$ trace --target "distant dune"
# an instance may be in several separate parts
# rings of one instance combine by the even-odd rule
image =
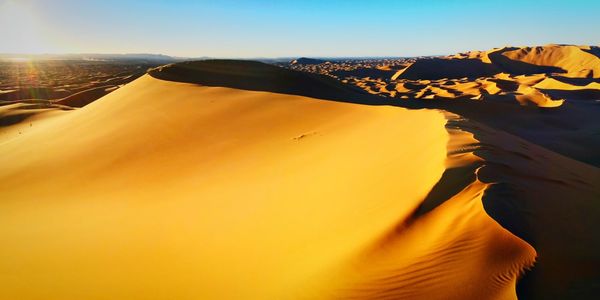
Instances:
[[[12,103],[0,106],[0,120],[9,118],[0,128],[0,238],[3,242],[0,265],[0,298],[5,299],[415,299],[517,299],[517,295],[536,299],[590,297],[598,274],[600,241],[594,231],[600,227],[600,170],[463,115],[432,109],[411,110],[393,105],[396,98],[376,96],[326,76],[298,72],[256,62],[211,60],[164,65],[89,104],[76,97],[36,103]],[[428,71],[451,60],[470,65],[458,71],[489,72],[482,80],[393,79],[398,94],[463,98],[486,97],[511,91],[514,100],[552,109],[564,102],[547,95],[546,90],[578,91],[596,88],[592,81],[580,89],[559,76],[540,74],[523,76],[490,72],[483,57],[489,52],[427,61]],[[563,62],[555,66],[524,53],[523,64],[565,68],[562,77],[596,74]],[[466,116],[479,113],[475,106],[460,106]],[[418,74],[418,61],[399,74]],[[471,70],[471,61],[480,62]]]
[[[581,47],[566,45],[551,45],[542,47],[524,47],[503,53],[503,55],[512,60],[532,64],[538,66],[546,66],[560,68],[570,77],[600,78],[600,57],[598,53],[597,47]]]
[[[292,64],[314,65],[318,64],[322,64],[328,62],[325,60],[323,60],[311,58],[301,57],[302,58],[295,59],[290,62]]]

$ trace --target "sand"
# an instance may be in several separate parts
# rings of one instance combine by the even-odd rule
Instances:
[[[502,72],[479,78],[401,79],[382,86],[379,78],[361,79],[363,94],[327,76],[300,73],[258,63],[234,61],[210,61],[175,64],[159,68],[77,110],[51,101],[0,105],[0,191],[0,239],[6,242],[0,250],[0,274],[0,299],[15,299],[442,299],[591,298],[598,269],[599,240],[593,231],[600,226],[600,170],[579,160],[594,150],[575,148],[589,127],[578,128],[578,134],[558,130],[564,156],[537,144],[544,123],[574,126],[576,121],[537,116],[534,111],[563,109],[587,119],[583,111],[570,110],[570,98],[558,99],[550,94],[594,90],[596,81],[566,74],[518,74]],[[512,48],[457,55],[446,60],[475,60],[490,64]],[[426,103],[441,103],[458,114],[438,109],[405,110],[395,103],[406,97]],[[546,68],[544,60],[537,66],[516,64],[518,70]],[[398,72],[398,68],[376,67],[386,76]]]

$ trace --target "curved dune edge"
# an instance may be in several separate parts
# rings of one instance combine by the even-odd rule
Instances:
[[[504,228],[488,215],[483,206],[482,198],[490,184],[481,182],[477,177],[478,171],[485,165],[484,161],[473,153],[479,143],[470,132],[462,130],[456,125],[464,121],[457,115],[445,113],[449,121],[447,130],[450,134],[446,172],[435,188],[442,190],[442,194],[432,192],[413,216],[401,221],[396,227],[373,244],[340,272],[352,280],[335,297],[355,299],[516,299],[516,283],[524,271],[533,267],[537,254],[533,247]],[[458,190],[449,199],[444,196],[450,190]]]
[[[481,201],[486,185],[477,180],[429,214],[386,238],[360,259],[352,269],[356,274],[356,282],[343,289],[342,298],[369,299],[516,299],[516,281],[524,271],[532,266],[535,260],[536,252],[531,246],[503,228],[486,214]]]
[[[11,258],[0,262],[0,298],[41,299],[98,299],[137,298],[176,299],[385,298],[411,296],[438,299],[514,299],[517,276],[534,262],[534,249],[502,228],[486,214],[480,201],[487,185],[475,179],[465,183],[463,175],[476,170],[480,161],[472,152],[473,141],[466,132],[452,131],[449,143],[445,117],[437,111],[410,111],[394,107],[373,107],[261,92],[253,92],[164,81],[145,76],[80,109],[38,120],[27,132],[18,135],[9,128],[0,143],[0,188],[6,197],[0,204],[0,237],[7,242],[0,250],[0,256]],[[431,196],[432,188],[458,191],[448,197]],[[465,169],[463,174],[444,177],[444,170]],[[429,202],[435,203],[430,210],[419,213]]]

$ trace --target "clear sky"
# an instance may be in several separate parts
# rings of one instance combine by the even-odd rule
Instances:
[[[363,1],[347,0],[297,0],[213,0],[209,1],[125,0],[0,0],[0,53],[158,53],[177,56],[248,57],[343,56],[406,56],[448,54],[469,50],[480,50],[509,45],[539,45],[554,43],[599,45],[600,41],[600,0],[537,1],[519,0],[490,1],[416,0],[367,0]]]

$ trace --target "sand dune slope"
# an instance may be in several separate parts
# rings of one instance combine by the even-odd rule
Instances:
[[[588,52],[589,47],[581,47],[570,45],[549,45],[541,47],[524,47],[503,53],[501,54],[513,60],[527,63],[539,66],[548,66],[557,67],[563,70],[571,77],[587,77],[600,78],[600,57]]]
[[[479,158],[468,167],[448,168],[431,192],[419,210],[435,212],[440,210],[461,191],[478,181],[486,184],[482,199],[486,211],[505,228],[522,238],[535,248],[538,255],[535,267],[519,281],[518,294],[526,299],[596,299],[600,293],[600,237],[593,231],[600,226],[600,146],[598,117],[600,112],[600,81],[596,72],[599,59],[598,47],[559,45],[549,45],[540,47],[510,47],[465,53],[446,57],[418,59],[391,77],[369,78],[340,78],[346,82],[389,100],[389,103],[412,108],[436,108],[455,113],[466,119],[449,125],[474,135],[474,141],[460,146]],[[408,289],[387,290],[383,294],[377,282],[401,282],[385,275],[379,275],[375,269],[372,276],[381,280],[366,278],[363,290],[366,295],[388,296],[401,298]],[[396,260],[390,259],[383,266],[393,266]],[[435,288],[431,281],[426,281],[428,287]],[[377,268],[372,264],[361,269]],[[396,270],[407,270],[402,264]],[[418,220],[427,219],[426,214]]]
[[[437,111],[410,111],[395,107],[357,105],[261,91],[252,91],[159,80],[147,75],[82,108],[36,121],[27,132],[17,134],[13,123],[0,138],[0,237],[2,241],[0,266],[0,299],[240,299],[391,298],[410,296],[433,299],[514,299],[517,275],[532,264],[536,252],[528,244],[506,231],[484,212],[481,198],[488,185],[476,179],[470,164],[478,160],[462,142],[448,136],[445,117]],[[448,177],[446,171],[466,165],[467,182],[460,173]],[[432,193],[440,188],[448,193]],[[437,203],[423,210],[428,203]]]

